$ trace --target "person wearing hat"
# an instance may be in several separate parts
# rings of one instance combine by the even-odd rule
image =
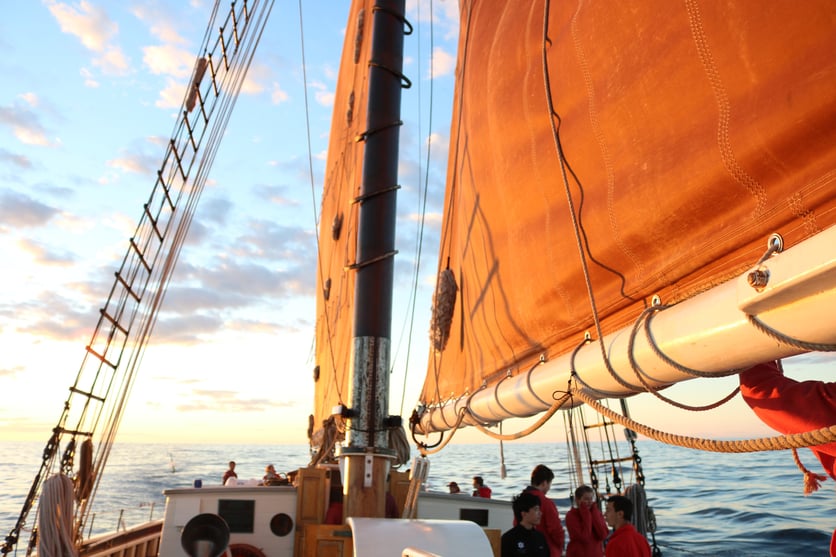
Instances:
[[[451,494],[457,494],[461,493],[461,491],[457,483],[455,482],[450,482],[448,485],[450,495]]]

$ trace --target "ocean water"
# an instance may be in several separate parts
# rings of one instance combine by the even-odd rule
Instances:
[[[836,525],[836,500],[833,480],[825,481],[819,491],[807,497],[802,496],[803,480],[788,451],[748,454],[715,454],[664,445],[639,439],[638,446],[646,479],[645,489],[657,520],[656,542],[665,557],[722,556],[827,556],[831,533]],[[279,471],[288,471],[308,464],[308,450],[306,445],[281,446],[128,444],[115,446],[95,499],[93,532],[113,531],[121,520],[128,526],[163,515],[165,488],[192,486],[195,479],[201,479],[204,485],[219,484],[228,460],[236,460],[240,479],[262,477],[265,465],[273,462]],[[503,452],[507,475],[502,480],[499,443],[478,445],[452,445],[430,458],[428,489],[446,492],[446,483],[454,481],[467,490],[474,475],[482,475],[496,498],[509,499],[527,484],[532,467],[542,462],[557,474],[549,496],[555,499],[562,518],[569,507],[569,475],[565,444],[505,443]],[[13,527],[40,463],[43,443],[0,443],[0,536],[5,537]],[[809,451],[801,450],[802,458],[812,470],[818,465]],[[621,446],[621,457],[630,454],[626,446]],[[600,477],[602,491],[606,491],[605,477]],[[626,472],[625,485],[634,481]]]

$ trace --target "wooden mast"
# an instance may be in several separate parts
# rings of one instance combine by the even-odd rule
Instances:
[[[397,178],[403,55],[405,0],[378,0],[365,17],[371,19],[372,41],[369,68],[369,90],[366,131],[361,139],[365,141],[362,182],[359,200],[353,343],[346,445],[340,456],[344,465],[344,517],[384,517],[387,479],[393,454],[388,448],[388,404],[393,284]]]

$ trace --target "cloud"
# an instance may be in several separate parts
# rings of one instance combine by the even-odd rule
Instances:
[[[21,103],[17,102],[9,106],[0,106],[0,126],[5,126],[11,128],[13,135],[21,142],[28,145],[54,146],[60,143],[49,139],[45,129],[40,122],[38,114]]]
[[[117,75],[123,75],[127,73],[130,66],[130,62],[126,55],[117,47],[108,47],[101,56],[93,60],[93,65],[101,69],[104,74]]]
[[[274,83],[272,87],[271,98],[271,102],[277,105],[288,100],[290,96],[282,89],[278,83]]]
[[[31,160],[27,157],[23,155],[19,155],[0,148],[0,163],[8,163],[20,169],[28,170],[33,167]]]
[[[272,399],[261,398],[253,399],[241,398],[240,393],[234,391],[218,390],[203,390],[189,391],[194,398],[191,402],[179,404],[176,411],[183,412],[207,411],[227,413],[231,414],[245,412],[262,412],[274,409],[278,407],[293,407],[298,404],[294,402],[278,402]]]
[[[81,68],[79,72],[84,79],[84,85],[90,88],[99,88],[100,84],[93,76],[93,75],[89,70],[85,68]]]
[[[93,5],[87,0],[83,0],[76,6],[48,0],[47,6],[63,32],[77,37],[87,49],[100,55],[93,60],[93,64],[108,74],[125,74],[131,64],[119,46],[113,43],[119,31],[118,24],[110,19],[104,10]]]
[[[23,300],[16,303],[13,309],[15,319],[14,323],[20,323],[15,328],[17,332],[37,337],[41,342],[56,341],[86,342],[90,340],[91,323],[95,323],[94,319],[96,312],[92,304],[78,304],[75,300],[71,302],[68,297],[51,291],[46,291],[39,298]]]
[[[38,263],[42,265],[53,266],[69,266],[77,260],[74,255],[66,251],[57,252],[48,250],[42,243],[27,239],[20,239],[18,244],[22,251],[27,253]]]
[[[22,366],[17,366],[10,368],[0,368],[0,378],[9,377],[14,377],[18,375],[26,369]]]
[[[435,47],[433,51],[431,73],[430,77],[435,78],[441,77],[452,74],[455,68],[456,62],[456,57],[448,53],[441,47]]]
[[[290,188],[286,186],[276,186],[258,185],[253,188],[254,192],[259,199],[264,199],[274,204],[281,206],[297,207],[300,203],[290,195],[292,193]]]
[[[0,222],[5,226],[11,226],[17,228],[26,228],[43,226],[59,212],[55,209],[25,194],[7,190],[0,192]]]
[[[158,99],[155,103],[155,106],[162,108],[179,108],[182,103],[186,88],[186,83],[169,78],[166,81],[166,85],[161,91]]]
[[[310,84],[310,88],[314,90],[314,97],[317,103],[326,107],[332,107],[334,103],[335,93],[333,90],[329,90],[325,84],[321,82],[315,81]]]
[[[334,103],[335,97],[335,93],[332,91],[317,91],[315,94],[315,99],[317,103],[323,106],[328,107],[332,107]]]
[[[180,81],[190,76],[196,63],[194,55],[187,51],[172,45],[155,45],[143,48],[143,62],[146,66],[153,74],[170,76],[176,78],[180,78]]]
[[[120,157],[107,161],[108,166],[125,172],[146,175],[155,173],[159,160],[158,158],[150,155],[136,154]]]
[[[150,33],[165,43],[172,44],[185,44],[186,40],[181,36],[177,30],[177,23],[169,15],[168,11],[160,9],[156,6],[146,5],[137,5],[132,8],[133,15],[142,21],[150,24]],[[192,6],[197,7],[193,1]]]

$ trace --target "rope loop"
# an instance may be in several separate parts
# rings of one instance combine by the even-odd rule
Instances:
[[[403,16],[388,8],[381,6],[375,6],[371,9],[373,13],[379,11],[391,16],[399,20],[405,27],[404,35],[408,36],[413,33],[413,27],[411,23]]]
[[[628,346],[628,355],[631,366],[637,377],[647,391],[659,399],[673,406],[690,411],[707,411],[718,407],[733,399],[739,391],[739,387],[734,388],[732,392],[716,402],[702,406],[692,406],[684,404],[659,394],[658,390],[668,385],[656,388],[648,384],[644,377],[649,377],[642,369],[635,358],[635,341],[640,324],[644,322],[648,342],[658,357],[674,368],[687,374],[698,377],[710,377],[708,373],[688,368],[676,362],[665,355],[656,344],[649,326],[650,321],[655,313],[669,307],[661,304],[650,306],[642,312],[631,330]],[[740,370],[733,370],[729,374],[736,373]]]
[[[376,128],[371,128],[355,136],[354,140],[358,143],[367,139],[371,136],[378,133],[391,128],[400,126],[404,125],[402,119]]]
[[[836,351],[836,344],[824,343],[818,343],[800,340],[789,336],[765,324],[756,315],[747,314],[747,318],[752,325],[760,331],[770,337],[784,344],[810,351],[832,352]]]

